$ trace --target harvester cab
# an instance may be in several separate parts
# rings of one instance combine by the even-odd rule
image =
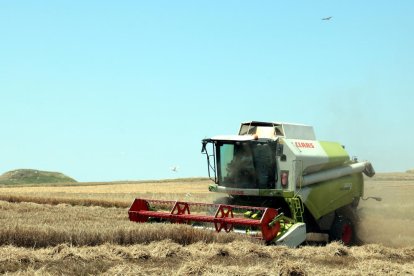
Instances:
[[[356,208],[363,193],[363,173],[371,177],[376,173],[369,162],[359,162],[355,159],[351,159],[341,144],[316,140],[313,127],[298,124],[250,121],[241,125],[238,135],[224,135],[202,140],[202,151],[207,157],[209,177],[215,182],[208,187],[210,191],[225,194],[224,201],[215,204],[176,202],[160,202],[164,204],[171,204],[171,213],[162,213],[153,210],[157,202],[146,201],[132,204],[130,211],[130,219],[136,221],[146,221],[150,218],[155,217],[177,222],[205,222],[214,224],[216,231],[240,231],[260,237],[269,243],[280,244],[295,247],[306,241],[319,241],[340,240],[345,244],[351,244],[355,239]],[[190,206],[206,206],[215,210],[214,214],[190,214]]]

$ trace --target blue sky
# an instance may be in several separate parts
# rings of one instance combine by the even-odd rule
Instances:
[[[350,154],[372,162],[377,171],[403,171],[414,168],[413,88],[414,56],[414,1],[102,1],[0,1],[0,123],[1,127],[0,160],[0,173],[16,168],[30,168],[62,172],[80,181],[96,181],[156,179],[207,175],[205,157],[200,154],[201,139],[219,134],[236,134],[241,121],[253,120],[298,122],[313,125],[318,139],[338,141],[345,145]],[[176,174],[168,168],[174,165],[181,167]],[[331,15],[329,22],[320,19]]]

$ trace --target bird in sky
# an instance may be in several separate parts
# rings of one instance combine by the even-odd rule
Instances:
[[[171,167],[170,168],[172,172],[177,172],[179,168],[180,167],[176,165]]]
[[[333,17],[331,16],[327,17],[325,17],[320,20],[329,20]]]

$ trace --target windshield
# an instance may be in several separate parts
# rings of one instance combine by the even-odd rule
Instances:
[[[274,188],[275,184],[276,168],[275,153],[276,143],[265,143],[249,141],[250,142],[222,142],[217,144],[218,148],[217,152],[219,185],[228,187],[264,189]]]

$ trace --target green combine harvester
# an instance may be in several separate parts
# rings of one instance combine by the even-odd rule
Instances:
[[[163,221],[192,224],[198,227],[207,227],[210,223],[217,232],[223,231],[228,232],[232,231],[241,232],[260,238],[271,244],[277,244],[295,247],[306,241],[323,242],[338,240],[347,245],[353,244],[356,238],[354,225],[357,221],[356,209],[364,191],[363,173],[371,178],[375,173],[372,165],[367,161],[360,162],[350,157],[341,144],[335,142],[317,141],[312,127],[298,124],[253,121],[241,124],[238,135],[224,135],[202,140],[202,152],[206,154],[210,178],[215,182],[209,186],[209,191],[227,195],[213,204],[204,203],[135,199],[129,211],[129,220],[138,222]]]

